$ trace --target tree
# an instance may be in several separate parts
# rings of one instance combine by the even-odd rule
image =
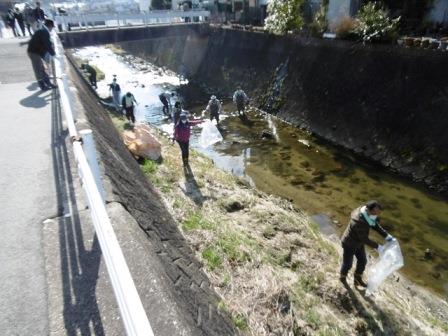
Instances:
[[[154,10],[159,10],[170,9],[171,7],[171,0],[152,0],[151,3],[151,8]]]
[[[302,15],[302,7],[305,0],[272,0],[268,6],[268,16],[265,20],[265,29],[272,33],[279,34],[286,34],[288,31],[302,28],[304,21]]]

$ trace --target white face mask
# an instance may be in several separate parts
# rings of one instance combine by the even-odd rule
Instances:
[[[181,121],[184,125],[187,121],[188,120],[181,120]]]
[[[369,215],[370,219],[374,220],[374,222],[377,218],[377,215]]]

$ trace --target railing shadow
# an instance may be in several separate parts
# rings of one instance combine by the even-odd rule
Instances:
[[[105,335],[96,298],[96,288],[102,253],[95,233],[91,247],[88,251],[84,244],[83,235],[73,183],[69,156],[67,151],[66,140],[69,131],[63,129],[60,104],[57,90],[53,90],[51,97],[52,115],[52,146],[53,166],[59,214],[59,236],[62,286],[64,307],[63,312],[64,322],[67,335]]]

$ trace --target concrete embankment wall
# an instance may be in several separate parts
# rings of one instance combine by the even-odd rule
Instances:
[[[356,45],[348,42],[272,36],[262,33],[216,28],[198,25],[170,27],[146,28],[139,32],[111,36],[93,32],[88,33],[90,41],[106,43],[106,35],[111,38],[108,43],[115,42],[121,45],[125,50],[176,71],[187,70],[190,77],[211,87],[221,94],[231,94],[237,84],[241,84],[258,106],[335,144],[342,146],[443,193],[448,195],[448,116],[448,58],[446,53],[430,50],[412,50],[395,46],[373,45]],[[143,38],[151,38],[142,42],[119,42],[137,40]],[[67,46],[77,46],[69,43],[66,37]]]
[[[162,302],[177,310],[191,330],[184,330],[184,335],[235,335],[233,324],[228,316],[218,309],[219,298],[214,291],[205,273],[201,270],[202,266],[180,232],[176,223],[166,208],[157,192],[141,171],[140,167],[124,145],[121,138],[107,113],[101,105],[95,93],[86,83],[79,73],[73,67],[69,77],[76,86],[84,112],[94,133],[99,160],[104,168],[105,175],[112,188],[113,198],[117,200],[135,220],[141,228],[142,235],[148,239],[148,246],[152,253],[149,257],[158,261],[158,269],[149,269],[144,271],[152,273],[147,279],[157,278],[168,292],[166,296],[172,298],[175,302]],[[161,316],[162,320],[159,324],[172,324],[172,321],[163,321],[164,317],[169,320],[170,316]],[[145,299],[154,293],[139,293]]]
[[[221,94],[231,94],[237,84],[241,84],[258,106],[333,143],[354,151],[416,181],[422,182],[434,190],[447,194],[448,190],[448,90],[448,58],[446,53],[430,50],[411,50],[395,46],[373,45],[355,45],[349,42],[279,37],[260,33],[211,28],[183,36],[175,36],[155,39],[139,43],[119,43],[125,50],[177,71],[186,68],[191,77],[212,87]]]

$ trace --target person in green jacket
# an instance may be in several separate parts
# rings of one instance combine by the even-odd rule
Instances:
[[[382,236],[387,241],[392,241],[396,239],[386,232],[380,225],[380,221],[379,216],[382,209],[381,205],[376,200],[371,200],[364,205],[359,207],[352,211],[349,223],[341,239],[343,250],[343,260],[340,272],[340,281],[345,285],[348,283],[346,281],[347,275],[353,264],[353,257],[356,257],[357,261],[354,278],[354,286],[368,287],[363,278],[363,273],[367,263],[367,259],[365,249],[366,244],[381,253],[383,246],[369,239],[369,232],[371,228]]]

